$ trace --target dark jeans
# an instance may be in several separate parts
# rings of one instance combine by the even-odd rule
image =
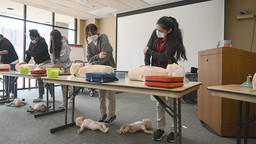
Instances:
[[[43,99],[43,96],[45,92],[44,89],[44,84],[42,80],[43,79],[37,79],[38,83],[39,93],[39,98]],[[47,60],[43,62],[44,64],[51,63],[51,60]],[[50,87],[46,87],[49,89],[50,93],[51,95],[52,93],[52,89]]]
[[[15,99],[17,96],[17,81],[16,79],[15,81],[16,77],[13,77],[9,76],[10,80],[10,88],[9,92],[15,95]],[[8,87],[7,82],[7,76],[2,77],[4,78],[5,84],[5,91],[6,95],[7,93],[6,89],[7,91],[7,85]],[[15,65],[17,64],[10,64],[10,68],[11,70],[15,70]]]
[[[39,93],[39,98],[43,99],[43,94],[45,93],[44,88],[45,87],[42,79],[37,79],[38,83]],[[52,88],[53,87],[49,86],[47,87],[46,87],[49,91],[51,95],[52,98]]]

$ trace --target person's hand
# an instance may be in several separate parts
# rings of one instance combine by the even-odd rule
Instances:
[[[99,59],[103,59],[107,57],[107,53],[105,52],[101,52],[99,55]]]
[[[149,48],[150,47],[146,46],[143,51],[145,55],[147,52],[147,51]]]

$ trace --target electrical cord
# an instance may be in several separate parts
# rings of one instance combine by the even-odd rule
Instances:
[[[254,42],[255,28],[256,18],[254,18],[253,31],[252,39],[250,49],[251,52],[252,50],[253,42]]]

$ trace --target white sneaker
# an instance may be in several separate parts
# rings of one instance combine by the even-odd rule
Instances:
[[[68,103],[68,109],[71,109],[72,107],[72,103]]]
[[[60,103],[62,104],[57,107],[59,108],[64,108],[65,107],[65,103]]]
[[[42,99],[38,97],[39,98],[34,99],[33,102],[40,102],[44,100]]]
[[[10,97],[11,98],[15,99],[13,98],[15,98],[15,94],[11,94]]]
[[[65,108],[65,103],[62,103],[62,104],[57,107],[59,108]],[[68,103],[68,109],[71,109],[72,107],[72,103]]]
[[[52,97],[47,101],[51,103],[53,102],[53,97]]]

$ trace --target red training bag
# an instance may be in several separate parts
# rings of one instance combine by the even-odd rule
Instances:
[[[145,85],[148,86],[153,87],[170,88],[182,87],[183,85],[183,81],[184,77],[180,77],[166,76],[145,76]]]

